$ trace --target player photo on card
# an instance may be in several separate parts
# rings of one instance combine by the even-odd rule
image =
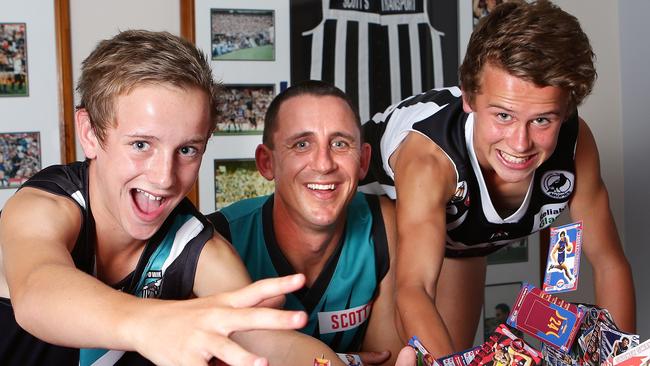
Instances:
[[[556,293],[572,291],[576,290],[578,285],[579,266],[582,240],[582,221],[550,229],[550,243],[543,287],[543,291],[547,293]]]

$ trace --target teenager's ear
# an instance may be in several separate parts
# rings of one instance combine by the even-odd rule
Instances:
[[[97,151],[101,146],[92,126],[90,116],[87,110],[82,107],[75,112],[75,124],[76,134],[84,153],[85,157],[89,159],[94,159],[97,155]]]
[[[473,109],[469,94],[463,91],[462,94],[463,109],[465,113],[469,113],[473,112]]]
[[[261,175],[269,181],[273,181],[274,177],[273,168],[272,155],[272,151],[269,147],[264,144],[259,144],[256,149],[255,154],[255,159],[257,168]]]

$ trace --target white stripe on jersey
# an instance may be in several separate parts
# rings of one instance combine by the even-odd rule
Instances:
[[[334,84],[341,89],[351,93],[346,88],[346,69],[345,64],[346,58],[347,22],[353,21],[359,23],[358,43],[359,47],[358,58],[358,106],[361,120],[368,120],[370,116],[370,82],[368,72],[363,72],[369,69],[368,44],[368,29],[371,24],[376,24],[388,27],[389,68],[391,88],[391,102],[394,103],[402,99],[401,90],[402,83],[400,70],[399,53],[398,25],[407,25],[409,30],[409,39],[411,70],[411,94],[416,94],[422,92],[419,32],[417,27],[421,24],[425,24],[430,31],[433,54],[433,64],[434,86],[440,87],[444,86],[441,39],[445,34],[437,30],[430,24],[427,11],[428,5],[425,0],[423,13],[395,14],[383,15],[352,10],[330,9],[329,0],[322,0],[322,11],[323,17],[320,23],[313,29],[303,32],[302,36],[312,36],[310,78],[318,80],[322,79],[324,36],[324,28],[326,20],[336,20],[336,30],[334,70]]]
[[[171,250],[162,267],[163,274],[170,264],[179,256],[190,240],[197,236],[203,229],[204,225],[196,217],[192,217],[180,227],[176,233]]]

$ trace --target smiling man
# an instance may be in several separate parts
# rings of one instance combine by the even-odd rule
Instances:
[[[83,162],[47,167],[30,179],[5,205],[0,222],[0,365],[111,365],[115,364],[208,365],[214,357],[233,365],[306,365],[322,355],[336,363],[336,355],[323,343],[293,331],[261,331],[256,329],[297,329],[306,323],[306,314],[252,306],[278,304],[279,297],[304,285],[303,275],[252,283],[235,251],[185,197],[195,181],[208,138],[215,127],[219,92],[206,57],[189,42],[165,32],[127,31],[101,42],[83,63],[78,89],[81,101],[75,115],[77,135],[87,159]]]
[[[626,331],[634,331],[634,293],[629,265],[623,253],[609,206],[607,192],[601,178],[595,141],[587,125],[577,114],[577,108],[591,91],[596,75],[591,47],[577,20],[548,1],[533,2],[513,1],[500,5],[481,21],[471,37],[463,64],[460,69],[461,87],[428,91],[391,106],[364,125],[364,138],[374,147],[369,176],[360,184],[362,191],[387,195],[396,201],[398,241],[397,272],[397,302],[399,327],[403,340],[416,334],[436,357],[469,348],[472,344],[483,301],[487,255],[551,224],[568,205],[572,219],[584,221],[584,251],[594,268],[597,304],[610,310],[619,326]]]
[[[291,87],[276,97],[267,111],[262,143],[256,149],[256,163],[261,175],[275,183],[274,195],[240,201],[208,216],[219,232],[232,242],[254,280],[298,273],[306,275],[306,287],[288,296],[285,309],[305,310],[310,317],[302,332],[320,339],[337,352],[390,351],[361,353],[364,364],[386,363],[392,365],[402,345],[397,335],[393,320],[394,314],[393,266],[389,265],[394,255],[394,214],[388,199],[357,193],[358,180],[366,174],[370,155],[370,147],[362,142],[359,118],[349,98],[339,89],[320,81],[309,81]]]

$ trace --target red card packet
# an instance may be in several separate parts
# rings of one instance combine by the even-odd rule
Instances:
[[[524,332],[548,344],[565,352],[569,351],[575,337],[579,330],[583,315],[583,311],[573,304],[546,293],[528,283],[524,283],[511,312],[507,322],[511,326]]]

